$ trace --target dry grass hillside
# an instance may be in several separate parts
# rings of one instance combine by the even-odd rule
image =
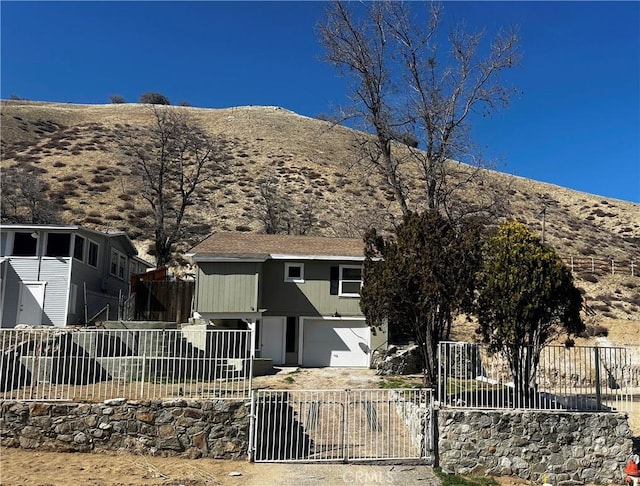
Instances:
[[[387,224],[398,212],[392,196],[372,173],[353,167],[357,157],[352,130],[275,107],[248,106],[224,109],[183,108],[213,134],[221,135],[228,140],[227,168],[215,179],[202,186],[187,216],[190,230],[186,248],[214,230],[262,231],[259,185],[269,178],[276,178],[282,190],[291,196],[295,205],[313,201],[315,218],[313,233],[336,236],[356,236],[369,224]],[[49,184],[49,194],[62,208],[65,222],[106,230],[127,230],[144,257],[149,247],[148,235],[137,223],[149,213],[145,203],[139,199],[129,176],[129,166],[115,143],[120,133],[151,123],[152,117],[147,106],[136,104],[83,105],[19,101],[1,101],[1,169],[14,165],[28,166],[39,172]],[[594,276],[588,269],[576,271],[578,282],[595,314],[590,320],[617,319],[640,322],[640,268],[635,268],[636,277],[630,277],[629,262],[634,257],[640,265],[640,205],[494,172],[488,171],[465,191],[470,200],[495,190],[504,202],[503,217],[516,219],[541,232],[540,208],[546,207],[545,237],[567,261],[593,258],[620,261],[615,276],[605,270]],[[411,202],[416,207],[420,206],[420,199]]]

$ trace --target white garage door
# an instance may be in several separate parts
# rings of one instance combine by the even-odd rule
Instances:
[[[312,367],[368,367],[370,363],[370,329],[363,320],[355,321],[341,320],[303,319],[302,334],[302,365]]]

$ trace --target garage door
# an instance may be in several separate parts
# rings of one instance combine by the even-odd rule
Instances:
[[[344,320],[302,319],[302,365],[312,367],[368,367],[370,363],[370,329],[363,320],[353,321]]]

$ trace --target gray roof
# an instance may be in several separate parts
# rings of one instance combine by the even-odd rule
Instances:
[[[337,259],[364,260],[364,245],[363,240],[354,238],[341,238],[289,235],[270,235],[241,232],[219,232],[213,234],[191,249],[190,253],[194,260],[210,259],[256,259],[265,260],[269,258]]]

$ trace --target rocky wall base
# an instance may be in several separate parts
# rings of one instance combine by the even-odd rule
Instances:
[[[494,411],[464,411],[438,410],[438,439],[439,464],[445,472],[459,474],[480,474],[514,476],[542,483],[545,476],[548,483],[558,486],[592,483],[603,484],[617,483],[622,484],[622,471],[632,452],[632,433],[628,426],[627,413],[605,413]]]
[[[164,456],[183,456],[191,458],[205,457],[231,459],[246,459],[249,433],[249,404],[242,401],[221,400],[199,401],[174,400],[152,401],[128,401],[124,399],[115,399],[99,403],[53,403],[6,401],[0,403],[0,445],[7,447],[18,447],[63,452],[111,451]]]

